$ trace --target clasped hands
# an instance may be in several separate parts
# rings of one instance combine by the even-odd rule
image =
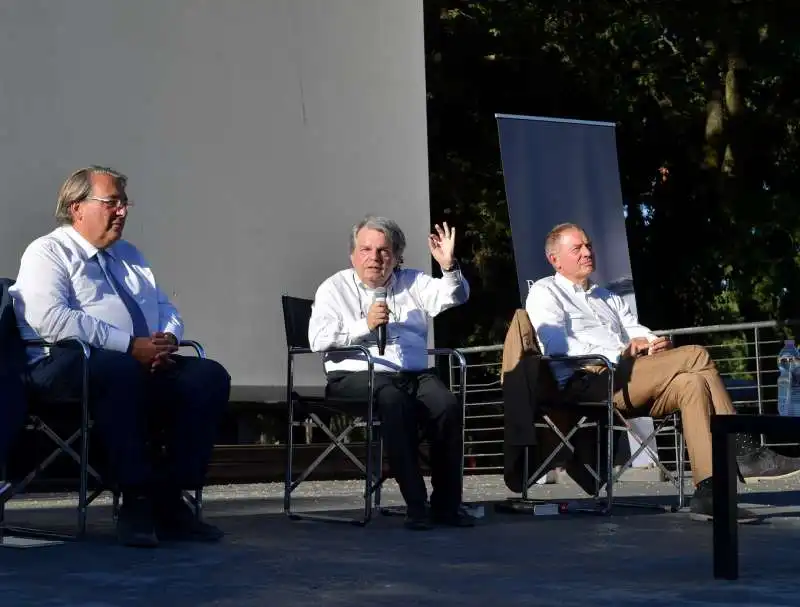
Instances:
[[[662,336],[650,343],[646,337],[637,337],[632,339],[622,354],[623,357],[627,357],[636,358],[642,356],[653,354],[671,349],[675,346],[668,337]]]
[[[175,360],[170,356],[178,350],[178,341],[172,333],[156,332],[149,337],[138,337],[134,339],[131,354],[136,360],[153,372],[167,368],[175,364]]]

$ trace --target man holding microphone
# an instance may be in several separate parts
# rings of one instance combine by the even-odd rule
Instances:
[[[473,520],[460,510],[461,499],[462,417],[461,403],[428,366],[427,343],[429,319],[444,311],[468,300],[469,288],[454,257],[455,230],[444,223],[429,236],[429,250],[442,269],[443,278],[434,278],[418,270],[400,268],[406,237],[394,221],[380,217],[368,216],[352,227],[350,245],[352,268],[338,272],[323,282],[316,292],[309,328],[309,339],[312,350],[323,352],[330,348],[358,344],[366,345],[375,359],[374,400],[390,467],[407,505],[406,527],[417,530],[428,529],[432,523],[456,526],[472,526]],[[361,354],[348,352],[325,354],[328,397],[367,400],[368,365]],[[427,511],[427,490],[419,467],[418,449],[420,420],[430,443],[432,482],[431,509]]]

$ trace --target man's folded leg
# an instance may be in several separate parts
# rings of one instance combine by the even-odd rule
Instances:
[[[712,516],[711,487],[711,451],[710,414],[715,408],[714,397],[721,402],[716,405],[725,411],[724,398],[730,403],[729,397],[705,349],[697,346],[686,346],[653,355],[622,360],[615,375],[614,407],[622,411],[644,410],[653,417],[661,417],[680,411],[696,491],[690,506],[694,518],[705,520]],[[739,508],[736,516],[740,522],[752,522],[757,518],[752,512]],[[705,374],[713,371],[720,383],[709,384]],[[602,382],[595,380],[587,382],[596,392]]]
[[[657,365],[668,373],[661,375],[667,379],[677,372],[695,375],[703,378],[708,387],[711,411],[719,415],[736,413],[730,396],[720,375],[707,349],[700,346],[690,345],[660,353],[656,356],[639,359],[636,364],[640,368]],[[764,480],[786,479],[800,474],[800,458],[786,457],[770,449],[754,444],[748,444],[743,441],[737,459],[741,475],[745,482]]]
[[[655,400],[650,413],[656,417],[680,410],[684,435],[691,464],[693,480],[696,489],[690,503],[690,512],[693,519],[700,520],[711,520],[713,515],[712,486],[712,456],[710,426],[710,417],[712,409],[712,395],[708,383],[701,375],[693,373],[683,373],[675,377],[669,382],[664,390]],[[759,518],[750,511],[743,508],[737,508],[737,520],[742,523],[754,522]]]
[[[149,374],[135,359],[123,353],[93,348],[89,361],[89,386],[91,411],[96,429],[108,455],[110,473],[122,492],[122,502],[117,523],[118,540],[125,546],[152,547],[158,544],[154,528],[151,496],[152,469],[145,446]],[[31,388],[43,399],[75,398],[79,396],[81,389],[83,357],[79,350],[68,348],[53,348],[50,356],[40,361],[30,369]]]

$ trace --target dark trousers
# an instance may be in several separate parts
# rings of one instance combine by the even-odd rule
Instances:
[[[199,488],[203,486],[220,418],[228,403],[230,378],[225,369],[215,361],[191,357],[174,356],[175,365],[152,373],[128,354],[93,348],[89,361],[89,402],[95,428],[108,454],[110,475],[123,491],[142,492]],[[83,357],[78,350],[54,347],[50,356],[36,363],[30,370],[31,389],[40,398],[49,400],[78,397],[81,390]],[[163,460],[155,461],[153,443],[159,444]]]
[[[422,372],[375,373],[374,388],[376,411],[381,422],[381,432],[391,471],[398,483],[410,515],[419,516],[424,515],[427,492],[419,465],[419,427],[423,427],[423,437],[430,441],[431,477],[432,488],[431,506],[434,511],[448,514],[456,512],[461,502],[462,486],[461,479],[463,410],[456,397],[431,370]],[[368,372],[333,372],[328,375],[327,393],[330,398],[367,400]]]

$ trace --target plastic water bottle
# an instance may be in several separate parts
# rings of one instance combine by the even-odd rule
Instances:
[[[777,382],[778,392],[778,414],[784,416],[800,416],[800,362],[794,340],[786,340],[784,346],[778,354],[778,378]]]

